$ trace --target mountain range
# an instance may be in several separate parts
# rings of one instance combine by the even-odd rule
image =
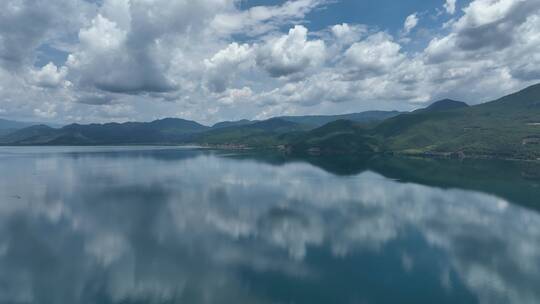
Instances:
[[[266,148],[277,148],[294,154],[352,154],[375,153],[465,157],[540,159],[540,83],[518,92],[487,103],[471,106],[463,102],[447,99],[436,102],[425,108],[411,112],[383,111],[372,111],[342,115],[316,116],[281,116],[262,121],[247,120],[222,122],[209,127],[193,121],[175,118],[169,118],[146,123],[136,122],[82,125],[74,124],[59,128],[53,128],[43,125],[20,128],[0,136],[0,144],[7,145],[106,145],[129,144],[179,144],[192,143],[215,146]]]
[[[367,127],[353,123],[343,124],[339,128],[326,126],[307,132],[297,139],[289,146],[290,150],[299,153],[311,150],[320,153],[334,153],[337,142],[349,142],[347,146],[356,153],[391,153],[417,155],[465,157],[540,159],[540,83],[518,92],[493,101],[473,106],[450,100],[444,100],[433,104],[427,108],[387,119],[371,127]]]
[[[399,115],[397,111],[371,111],[344,115],[312,116],[296,116],[278,117],[262,121],[256,120],[252,121],[248,120],[221,122],[209,127],[193,121],[176,118],[167,118],[146,123],[142,122],[134,122],[80,125],[82,124],[72,124],[59,128],[55,128],[42,124],[34,125],[23,123],[12,122],[13,128],[0,137],[0,144],[7,145],[103,145],[126,144],[165,144],[198,143],[202,142],[210,144],[226,143],[225,140],[230,139],[232,143],[247,143],[260,145],[264,142],[271,143],[265,138],[269,138],[273,135],[287,133],[293,131],[304,131],[320,127],[329,122],[345,118],[358,123],[372,123]]]
[[[35,125],[39,125],[41,123],[31,122],[26,122],[16,121],[4,119],[0,119],[0,137],[10,134],[17,130],[33,126]]]

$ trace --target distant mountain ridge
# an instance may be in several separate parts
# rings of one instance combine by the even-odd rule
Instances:
[[[345,119],[363,123],[371,123],[383,120],[400,114],[402,112],[392,111],[368,111],[364,112],[340,115],[288,116],[271,118],[263,121],[255,120],[226,121],[217,123],[211,127],[205,126],[194,121],[175,118],[167,118],[145,123],[145,122],[110,123],[102,124],[72,124],[56,129],[42,125],[36,126],[26,125],[22,128],[6,130],[4,133],[0,133],[0,144],[9,145],[58,145],[63,144],[72,145],[153,144],[176,144],[190,142],[219,142],[227,139],[234,142],[247,141],[249,136],[268,137],[289,132],[299,132],[319,127],[329,122]],[[207,134],[195,136],[206,132]]]
[[[36,125],[41,125],[44,123],[30,122],[16,121],[5,119],[1,119],[0,117],[0,137],[2,137],[10,134],[18,130]]]
[[[406,112],[392,111],[364,111],[366,112],[332,115],[309,115],[287,116],[277,116],[272,119],[279,119],[304,125],[307,127],[315,128],[320,127],[328,123],[339,120],[348,120],[363,123],[371,123],[384,120],[404,113]],[[212,126],[212,128],[218,128],[248,125],[260,122],[259,120],[245,120],[220,122]]]
[[[23,129],[0,138],[0,143],[6,145],[60,145],[170,144],[194,143],[204,145],[238,148],[242,147],[261,148],[279,148],[290,153],[345,154],[381,153],[434,156],[508,158],[540,160],[540,83],[487,103],[471,106],[463,102],[447,99],[435,102],[423,109],[405,113],[376,111],[342,115],[316,116],[283,116],[261,121],[244,120],[218,123],[211,127],[205,126],[192,121],[172,118],[146,123],[71,125],[58,129],[39,126]]]
[[[255,121],[248,120],[246,119],[242,119],[244,120],[234,121],[228,121],[218,122],[211,127],[215,129],[222,128],[230,127],[247,125],[254,123]]]
[[[172,143],[185,141],[193,134],[209,129],[209,127],[204,126],[193,121],[173,118],[169,118],[146,123],[131,122],[123,123],[91,124],[90,125],[72,124],[58,129],[54,129],[43,125],[31,127],[19,130],[2,138],[1,142],[8,144],[31,145],[58,145],[62,144],[71,145],[87,145],[140,144]]]
[[[46,125],[52,127],[59,127],[62,125],[58,124],[52,124],[40,122],[17,121],[6,119],[4,119],[0,118],[0,130],[10,129],[8,130],[20,129],[36,125]]]
[[[32,126],[33,125],[35,124],[31,123],[30,123],[15,121],[3,119],[0,119],[0,130],[4,130],[6,129],[10,130],[23,128]]]
[[[469,106],[466,102],[457,101],[449,99],[442,99],[444,100],[437,101],[431,104],[425,108],[414,111],[415,112],[426,112],[445,111],[464,108],[470,107]]]
[[[335,115],[317,115],[295,116],[282,116],[276,117],[281,119],[290,121],[301,124],[309,125],[315,127],[320,127],[324,125],[335,121],[342,120],[348,120],[360,123],[371,123],[380,121],[403,114],[405,112],[393,111],[366,111],[364,112],[347,114]]]

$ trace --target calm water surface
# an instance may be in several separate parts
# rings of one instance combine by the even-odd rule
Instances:
[[[392,161],[288,160],[278,157],[236,155],[186,148],[57,148],[0,148],[0,303],[72,304],[83,303],[359,303],[540,303],[540,248],[539,179],[534,168],[518,168],[513,164],[490,165]]]

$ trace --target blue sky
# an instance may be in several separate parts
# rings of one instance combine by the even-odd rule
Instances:
[[[7,0],[0,14],[0,118],[47,121],[66,123],[74,122],[145,121],[166,117],[181,117],[210,124],[221,120],[262,119],[279,115],[332,114],[373,110],[412,110],[446,97],[475,104],[491,100],[540,81],[540,34],[540,2],[527,0],[250,0],[99,0]]]
[[[411,14],[415,13],[436,15],[436,12],[442,10],[441,5],[442,1],[424,0],[337,0],[309,13],[306,17],[306,26],[311,30],[320,30],[337,23],[364,24],[393,32],[398,31],[402,28],[405,18]],[[283,4],[287,0],[246,0],[240,5],[245,8],[263,5],[278,5]],[[429,27],[436,27],[440,26],[440,21],[447,20],[450,18],[441,14],[440,18],[427,18],[422,21],[423,25]],[[467,0],[461,0],[456,3],[458,8],[466,5],[471,1]]]

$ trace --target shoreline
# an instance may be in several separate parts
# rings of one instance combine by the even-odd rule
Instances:
[[[435,159],[449,159],[460,160],[471,159],[492,160],[515,161],[540,163],[540,157],[536,158],[504,157],[499,157],[488,154],[468,154],[461,151],[459,152],[412,152],[390,151],[367,153],[325,153],[322,151],[313,151],[294,152],[282,145],[269,147],[256,147],[240,144],[201,144],[187,143],[183,144],[163,143],[137,143],[127,144],[99,144],[77,145],[20,145],[4,145],[0,144],[0,148],[19,147],[42,147],[46,148],[55,147],[147,147],[178,147],[198,149],[208,149],[228,151],[273,151],[292,156],[299,155],[318,157],[355,156],[361,155],[408,157],[416,158]]]

